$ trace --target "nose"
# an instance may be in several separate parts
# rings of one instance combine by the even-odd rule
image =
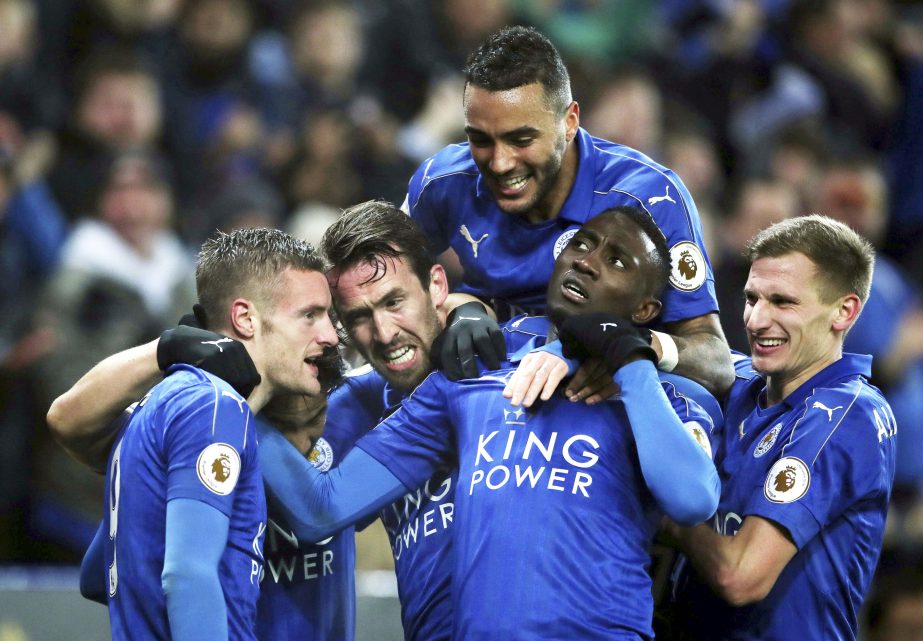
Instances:
[[[514,169],[516,165],[516,155],[514,149],[508,145],[500,144],[495,144],[492,151],[489,166],[492,172],[499,175],[505,174]]]
[[[591,251],[574,260],[574,268],[580,272],[586,274],[594,279],[599,278],[599,270],[597,266],[596,251]]]
[[[375,331],[375,337],[377,341],[383,344],[389,344],[395,338],[399,331],[398,327],[389,314],[377,312],[373,315],[373,319]]]
[[[325,347],[331,347],[336,346],[339,342],[339,337],[333,324],[329,316],[326,316],[321,327],[319,329],[318,334],[317,343]]]
[[[753,302],[747,302],[744,312],[744,319],[745,325],[748,331],[753,332],[767,328],[770,323],[769,304],[762,299],[758,299]]]

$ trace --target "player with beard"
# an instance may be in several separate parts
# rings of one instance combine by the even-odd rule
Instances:
[[[570,402],[558,393],[531,413],[513,405],[502,395],[519,359],[546,338],[536,335],[498,369],[485,371],[477,378],[451,383],[439,371],[429,375],[392,415],[362,439],[338,467],[323,475],[292,453],[283,437],[266,433],[260,454],[274,463],[264,478],[273,492],[284,497],[283,507],[296,532],[317,538],[359,520],[426,482],[439,469],[458,466],[453,522],[452,601],[454,638],[650,638],[653,603],[647,567],[650,541],[663,513],[688,524],[712,514],[718,497],[718,478],[709,457],[697,442],[713,427],[707,414],[668,384],[661,384],[652,362],[657,356],[635,325],[651,321],[661,309],[655,294],[661,291],[669,269],[664,239],[647,214],[631,207],[604,212],[583,225],[558,258],[548,290],[549,313],[569,354],[601,356],[615,372],[622,396],[596,405]],[[507,327],[512,332],[528,321],[518,318]],[[383,354],[401,356],[398,345]]]

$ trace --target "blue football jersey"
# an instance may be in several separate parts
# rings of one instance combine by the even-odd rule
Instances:
[[[262,549],[266,518],[266,508],[257,452],[257,437],[252,414],[246,402],[226,382],[193,367],[182,365],[171,368],[170,374],[134,408],[110,454],[106,477],[107,505],[104,523],[109,535],[105,548],[108,583],[110,620],[113,639],[171,639],[164,594],[161,585],[165,548],[166,506],[171,499],[195,499],[218,509],[231,520],[226,547],[218,570],[228,612],[229,639],[254,640],[255,615],[262,564]]]
[[[410,180],[404,208],[423,229],[436,253],[452,248],[457,254],[465,271],[460,291],[491,300],[503,320],[521,313],[544,314],[546,290],[556,257],[582,224],[604,210],[621,205],[637,206],[650,213],[665,235],[671,256],[671,281],[663,295],[662,323],[682,320],[717,311],[712,271],[705,251],[699,215],[692,198],[679,177],[638,151],[591,136],[581,128],[575,140],[579,164],[573,187],[557,218],[537,225],[501,211],[482,182],[467,143],[450,145],[423,163]]]
[[[447,467],[425,481],[418,489],[381,511],[380,517],[388,535],[393,554],[401,607],[401,615],[405,636],[408,641],[437,641],[450,639],[452,616],[449,588],[451,579],[451,529],[454,507],[455,477]],[[379,373],[367,366],[350,373],[341,387],[333,392],[329,401],[325,431],[343,435],[353,443],[377,425],[381,419],[399,406],[405,395],[390,386]]]
[[[458,464],[453,533],[454,553],[452,595],[455,616],[453,639],[637,639],[650,637],[652,612],[651,581],[648,574],[649,546],[661,515],[643,479],[624,407],[617,398],[595,406],[568,402],[560,393],[545,403],[540,413],[513,406],[501,395],[512,369],[507,368],[451,384],[439,371],[430,375],[395,412],[358,444],[409,487],[418,487],[434,470]],[[675,387],[664,385],[672,405],[683,420],[710,426],[710,421],[694,402],[675,394]]]
[[[895,436],[898,429],[889,405],[879,391],[868,383],[872,358],[846,353],[841,359],[821,371],[778,404],[764,408],[765,380],[749,367],[749,359],[736,363],[738,375],[727,402],[725,428],[717,462],[723,490],[713,527],[721,534],[734,535],[747,516],[759,516],[778,524],[788,532],[798,549],[765,600],[736,609],[717,597],[691,573],[681,582],[677,599],[681,627],[693,638],[714,641],[725,639],[856,639],[858,612],[874,572],[880,551],[895,468]]]
[[[275,504],[272,494],[267,489],[268,522],[264,545],[265,569],[257,611],[257,638],[261,641],[353,641],[355,634],[355,547],[354,528],[348,528],[323,541],[313,542],[298,539]],[[324,434],[318,439],[308,457],[318,470],[327,471],[350,450],[356,438],[343,438],[325,425]],[[274,429],[268,421],[259,416],[255,418],[257,430]]]

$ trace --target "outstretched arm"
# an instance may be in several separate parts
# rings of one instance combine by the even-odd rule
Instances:
[[[734,380],[734,371],[730,355],[730,351],[717,314],[711,313],[701,316],[667,324],[664,329],[669,333],[653,332],[651,345],[656,352],[661,368],[697,381],[718,397],[722,396],[730,387]],[[668,365],[675,352],[675,366],[671,369]],[[675,348],[669,345],[670,338]]]
[[[259,454],[266,490],[298,537],[311,541],[319,541],[358,521],[366,518],[412,489],[405,486],[381,463],[359,448],[353,448],[339,465],[325,473],[320,472],[277,430],[260,425],[258,434],[260,441]]]

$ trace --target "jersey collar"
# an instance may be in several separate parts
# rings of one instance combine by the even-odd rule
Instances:
[[[783,403],[792,408],[798,408],[807,397],[811,396],[817,388],[830,386],[834,382],[851,376],[860,375],[868,379],[871,375],[872,356],[862,354],[844,353],[842,357],[816,374],[784,399]]]

